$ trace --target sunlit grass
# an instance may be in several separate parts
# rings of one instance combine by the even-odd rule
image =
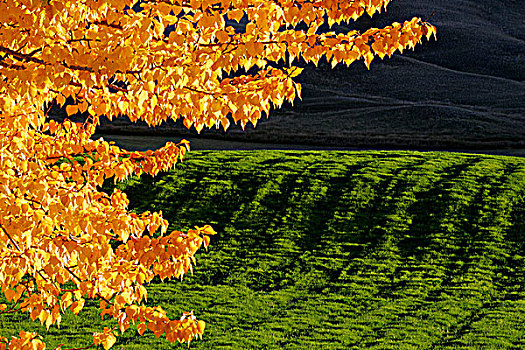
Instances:
[[[525,160],[521,158],[440,153],[394,152],[309,152],[277,151],[221,152],[192,152],[176,170],[153,179],[145,177],[119,186],[127,191],[134,211],[162,210],[172,229],[184,229],[209,223],[218,231],[208,251],[199,252],[194,274],[186,276],[183,281],[155,282],[149,287],[148,304],[163,306],[171,317],[177,317],[184,311],[195,310],[196,315],[208,323],[204,338],[191,344],[193,349],[445,349],[468,348],[506,349],[525,348]],[[104,327],[96,309],[88,308],[81,319],[66,315],[61,329],[53,327],[45,338],[51,345],[84,346],[90,344],[90,335]],[[186,348],[156,339],[150,332],[142,338],[133,330],[127,330],[116,345],[115,349],[155,349]],[[43,334],[43,330],[17,316],[0,318],[0,327],[3,335],[31,327]]]

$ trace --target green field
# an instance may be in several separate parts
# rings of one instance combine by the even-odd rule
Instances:
[[[218,233],[212,240],[210,250],[198,253],[194,276],[187,275],[183,281],[156,282],[149,287],[148,304],[163,306],[171,317],[177,317],[184,311],[192,310],[207,323],[205,337],[191,344],[192,349],[522,349],[525,345],[525,158],[443,153],[395,152],[228,151],[210,152],[192,152],[175,170],[152,179],[147,177],[120,186],[128,193],[132,207],[138,211],[162,210],[172,229],[185,229],[195,225],[212,224]],[[90,343],[90,335],[103,327],[96,310],[91,308],[80,318],[66,317],[60,329],[53,327],[45,338],[50,345],[85,346]],[[185,349],[185,345],[172,345],[150,333],[140,338],[134,330],[127,330],[114,349]],[[22,328],[46,332],[20,315],[0,318],[0,334],[5,335]]]

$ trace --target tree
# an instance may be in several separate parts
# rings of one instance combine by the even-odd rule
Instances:
[[[188,342],[203,334],[205,324],[189,312],[177,320],[170,320],[162,308],[145,306],[146,284],[154,278],[180,278],[192,267],[195,252],[203,245],[207,247],[214,232],[210,226],[167,233],[168,224],[160,212],[136,214],[129,211],[127,195],[117,190],[108,195],[100,189],[106,179],[121,181],[132,175],[156,174],[172,167],[185,156],[188,142],[170,143],[155,151],[129,152],[101,139],[90,140],[102,115],[110,118],[126,115],[133,121],[141,120],[156,126],[169,118],[180,119],[189,128],[228,127],[231,120],[244,126],[249,122],[254,124],[271,109],[300,97],[301,86],[292,79],[302,72],[298,61],[317,64],[323,56],[333,65],[363,60],[368,68],[374,56],[383,57],[413,46],[435,33],[435,27],[417,18],[380,29],[346,33],[322,32],[318,28],[325,22],[331,25],[379,12],[391,0],[147,0],[134,4],[134,0],[1,0],[0,8],[0,284],[8,304],[0,304],[0,313],[22,312],[50,327],[59,323],[66,308],[78,315],[88,298],[100,301],[101,316],[108,315],[115,320],[115,328],[107,328],[93,336],[93,342],[108,349],[115,343],[117,335],[133,325],[141,335],[147,330],[166,337],[168,341]],[[45,345],[36,333],[21,331],[18,337],[0,339],[0,349],[44,349]],[[83,113],[88,116],[84,122],[56,122],[47,118],[47,112],[53,103],[65,106],[68,115]]]

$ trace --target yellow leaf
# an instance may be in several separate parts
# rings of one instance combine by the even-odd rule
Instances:
[[[369,70],[370,68],[370,64],[373,59],[374,56],[373,53],[369,51],[364,55],[365,65],[366,65]]]
[[[216,33],[216,36],[220,43],[226,43],[230,41],[231,38],[230,37],[226,31],[221,30]]]
[[[105,350],[107,350],[111,348],[114,345],[116,341],[116,337],[111,333],[109,333],[102,342],[102,344]]]
[[[73,115],[77,113],[79,108],[78,105],[68,105],[66,108],[66,112],[68,115],[69,116]]]
[[[146,92],[147,91],[151,93],[155,92],[154,91],[155,86],[155,82],[153,81],[148,81],[145,85]]]
[[[33,97],[33,98],[37,96],[38,92],[38,90],[35,86],[31,85],[29,87],[29,92],[31,97]]]
[[[71,310],[74,314],[78,314],[83,308],[85,301],[85,299],[81,299],[76,301],[71,304]]]
[[[1,99],[0,97],[0,109],[1,107],[3,111],[10,112],[13,108],[15,106],[15,102],[13,99],[9,98],[2,97]]]
[[[12,300],[16,293],[16,291],[12,289],[7,289],[4,293],[7,300],[10,301]]]
[[[129,237],[129,231],[125,230],[121,231],[121,240],[125,243],[126,243]]]
[[[46,317],[45,325],[47,330],[49,330],[49,329],[53,322],[53,319],[51,315],[49,314],[47,318]]]
[[[197,329],[199,334],[203,334],[204,330],[206,325],[204,321],[200,320],[201,321],[198,321],[197,325]]]
[[[114,334],[110,328],[106,327],[104,327],[103,333],[94,333],[93,336],[93,342],[95,345],[102,344],[105,350],[106,350],[112,347],[116,341],[116,338]]]
[[[129,105],[127,101],[120,101],[119,100],[118,105],[120,111],[125,113],[127,110]]]
[[[39,316],[41,312],[42,308],[39,306],[32,310],[30,314],[30,317],[33,321],[37,319]]]
[[[95,106],[95,113],[98,115],[104,115],[108,113],[110,109],[110,105],[108,103],[102,102]]]
[[[297,76],[302,73],[303,69],[304,68],[300,68],[296,67],[295,68],[289,69],[289,74],[291,78],[292,76],[292,78]]]
[[[64,96],[62,94],[58,94],[56,98],[57,102],[60,106],[63,106],[66,100]]]
[[[145,323],[141,323],[137,325],[137,329],[138,333],[142,336],[146,330],[147,329],[147,325]]]
[[[88,106],[87,102],[85,101],[84,101],[79,105],[78,106],[78,110],[82,113],[83,113],[87,110]]]
[[[234,9],[236,10],[232,10],[227,13],[228,17],[229,18],[235,20],[235,21],[240,22],[240,21],[244,15],[244,11],[240,9]]]
[[[67,292],[62,295],[60,303],[62,308],[65,309],[69,307],[72,303],[72,294],[71,292]]]
[[[139,95],[138,104],[140,106],[142,106],[147,99],[148,98],[148,94],[147,92],[143,90]]]
[[[47,311],[42,309],[38,317],[40,322],[41,322],[42,325],[50,315]]]
[[[204,236],[203,239],[205,248],[207,249],[211,240],[212,239],[208,236]]]
[[[216,231],[209,225],[205,225],[202,229],[203,232],[208,235],[215,235],[216,233]]]

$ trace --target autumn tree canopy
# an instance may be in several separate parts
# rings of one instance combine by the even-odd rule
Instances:
[[[110,118],[123,116],[157,125],[168,119],[181,119],[186,127],[198,129],[217,127],[228,128],[231,121],[244,125],[255,122],[272,109],[301,96],[301,86],[292,79],[302,72],[297,66],[298,61],[317,64],[323,56],[334,66],[339,63],[349,64],[361,59],[368,67],[375,56],[382,58],[415,45],[435,33],[435,27],[416,18],[380,29],[340,33],[319,31],[320,24],[354,20],[366,13],[372,16],[388,4],[391,0],[148,0],[135,4],[136,0],[0,0],[0,286],[8,304],[0,304],[0,314],[21,312],[49,327],[60,323],[62,314],[68,309],[78,315],[87,298],[100,302],[101,315],[114,319],[114,326],[94,334],[93,342],[107,349],[114,345],[117,335],[131,327],[141,334],[148,330],[171,341],[189,342],[204,333],[204,324],[191,313],[185,313],[179,318],[171,320],[161,307],[145,307],[146,286],[156,275],[162,279],[182,277],[193,266],[195,252],[203,245],[207,247],[214,232],[210,226],[197,227],[186,232],[175,231],[167,233],[168,224],[160,212],[136,214],[129,211],[127,195],[117,190],[109,194],[100,189],[104,181],[113,178],[118,181],[144,173],[153,175],[173,167],[185,155],[188,142],[170,143],[155,151],[129,152],[103,140],[91,140],[101,115]],[[37,334],[28,329],[11,338],[0,337],[0,349],[44,349],[45,345]],[[47,112],[53,103],[64,106],[68,114],[84,113],[87,117],[81,124],[66,120],[60,123],[47,119]]]

